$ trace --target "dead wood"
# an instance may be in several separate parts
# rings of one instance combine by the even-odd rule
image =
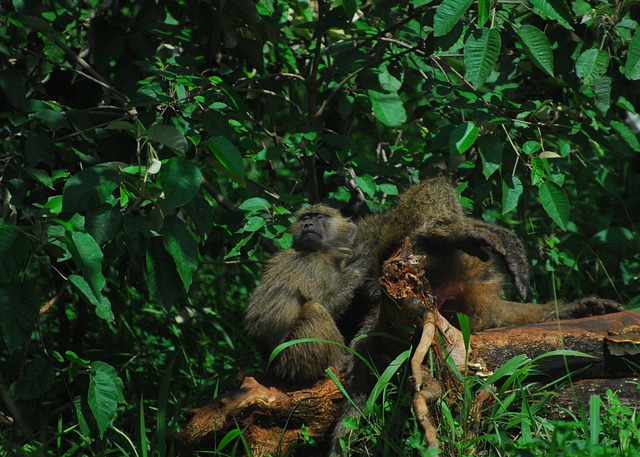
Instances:
[[[621,392],[621,401],[637,406],[640,395],[635,391],[637,380],[634,376],[633,364],[640,364],[637,341],[640,330],[640,311],[626,311],[597,317],[487,330],[471,335],[471,362],[481,363],[483,371],[491,372],[516,355],[526,354],[530,359],[557,349],[570,349],[588,354],[592,358],[555,356],[541,359],[536,368],[550,377],[562,375],[570,371],[583,370],[573,378],[582,379],[563,391],[550,404],[553,409],[585,407],[591,394],[604,394],[608,388]],[[193,449],[213,449],[216,443],[229,431],[239,427],[254,456],[279,455],[302,443],[301,425],[305,425],[309,437],[318,441],[325,440],[342,402],[342,394],[331,380],[326,379],[306,388],[288,388],[272,385],[265,381],[247,375],[239,389],[219,396],[211,403],[190,411],[191,418],[183,430],[173,436],[174,443],[182,456],[190,455]]]

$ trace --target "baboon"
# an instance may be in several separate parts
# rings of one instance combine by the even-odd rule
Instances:
[[[344,340],[336,322],[349,307],[356,288],[363,282],[367,268],[365,262],[351,257],[351,249],[357,226],[350,220],[345,218],[335,209],[319,204],[301,210],[291,228],[293,235],[293,247],[276,254],[269,262],[261,282],[252,295],[245,314],[245,327],[265,357],[269,356],[275,347],[284,342],[304,338],[318,338],[344,344]],[[339,370],[343,369],[346,359],[345,350],[336,344],[313,342],[301,342],[286,348],[274,359],[269,368],[269,373],[283,380],[297,382],[310,382],[322,377],[325,369],[331,366]]]
[[[360,257],[368,258],[373,267],[364,285],[366,303],[354,303],[353,307],[363,307],[371,311],[362,324],[361,334],[373,333],[373,336],[355,339],[352,348],[373,363],[381,373],[397,354],[391,354],[385,338],[375,334],[390,327],[380,320],[382,303],[385,299],[377,283],[381,273],[383,261],[393,256],[406,237],[410,238],[415,253],[425,255],[424,270],[440,309],[445,316],[459,312],[468,314],[472,331],[502,326],[539,322],[555,318],[575,318],[620,311],[625,307],[613,301],[592,297],[557,305],[553,302],[541,304],[511,302],[503,298],[504,281],[501,272],[499,258],[503,261],[521,298],[526,298],[530,270],[522,243],[511,230],[466,216],[449,179],[440,177],[427,180],[408,189],[389,212],[374,215],[359,221],[354,248]],[[363,412],[366,399],[375,383],[375,378],[362,361],[354,357],[349,362],[344,383],[347,391],[357,406]],[[333,433],[333,453],[342,454],[338,440],[349,432],[342,425],[342,418],[357,415],[357,410],[346,400]],[[415,304],[400,303],[401,309],[415,309]]]

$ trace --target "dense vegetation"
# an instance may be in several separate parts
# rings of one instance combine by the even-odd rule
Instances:
[[[261,365],[241,326],[242,309],[260,276],[263,260],[290,241],[286,229],[293,211],[305,202],[325,201],[354,216],[388,207],[409,183],[444,172],[455,177],[463,204],[473,215],[514,228],[526,243],[535,271],[530,292],[537,301],[595,293],[640,307],[640,198],[638,120],[640,105],[640,14],[636,0],[429,1],[293,0],[201,0],[57,1],[15,0],[0,4],[0,330],[1,455],[168,455],[165,434],[184,422],[183,411],[235,386],[237,370]],[[480,443],[465,444],[459,413],[442,410],[452,453],[473,449],[515,454],[523,449],[544,454],[573,446],[575,455],[596,455],[608,446],[623,453],[639,443],[637,417],[611,397],[603,401],[612,413],[595,426],[582,416],[561,425],[535,420],[523,389],[498,411]],[[401,432],[407,453],[425,449],[419,430],[410,423]],[[523,362],[513,367],[518,382],[531,366]],[[232,454],[235,441],[220,452]]]

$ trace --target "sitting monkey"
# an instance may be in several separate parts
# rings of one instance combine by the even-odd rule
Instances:
[[[245,314],[245,326],[249,334],[259,346],[263,356],[268,357],[276,346],[284,342],[304,338],[317,338],[345,344],[336,322],[350,306],[355,291],[365,277],[365,263],[357,260],[352,261],[350,255],[356,229],[355,224],[341,215],[339,211],[323,205],[314,205],[300,211],[291,229],[293,233],[293,247],[277,253],[269,262],[261,282],[252,295]],[[274,359],[268,371],[280,379],[297,382],[310,382],[321,378],[329,366],[342,370],[346,360],[346,351],[337,344],[313,342],[301,342],[286,348]]]

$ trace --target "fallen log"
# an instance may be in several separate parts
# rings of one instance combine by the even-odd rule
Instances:
[[[626,311],[619,313],[580,319],[487,330],[471,335],[471,363],[484,374],[493,371],[516,355],[524,354],[533,359],[543,354],[560,349],[568,349],[584,353],[591,357],[557,356],[542,358],[537,365],[537,370],[553,378],[575,371],[573,390],[563,390],[555,402],[556,408],[584,404],[584,399],[593,394],[602,394],[609,388],[620,391],[624,402],[633,405],[638,404],[638,394],[634,391],[637,380],[634,376],[633,364],[640,365],[640,311]],[[190,411],[191,418],[183,430],[172,437],[179,455],[187,456],[195,449],[212,449],[230,430],[239,429],[254,456],[279,455],[286,453],[305,440],[325,441],[342,402],[342,394],[331,379],[322,380],[311,386],[295,389],[274,385],[247,375],[239,389],[219,396],[212,403]]]

